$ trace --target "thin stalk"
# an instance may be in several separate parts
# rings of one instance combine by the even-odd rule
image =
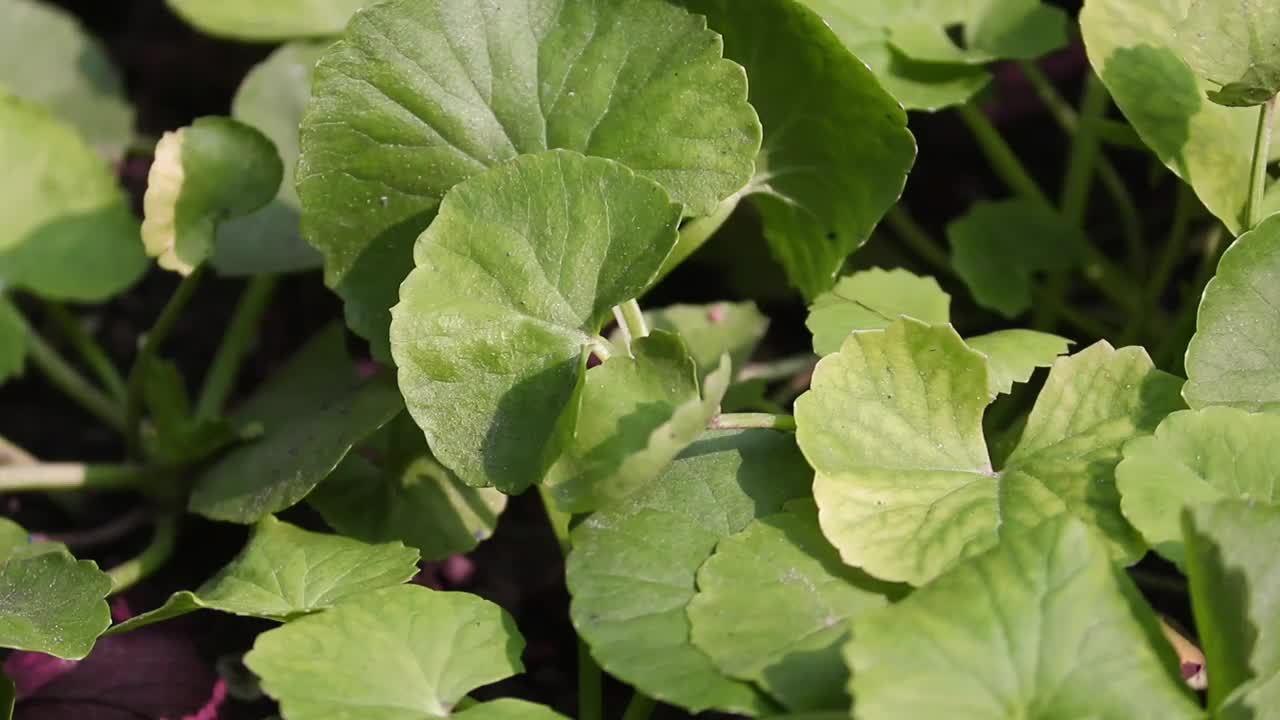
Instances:
[[[132,454],[136,456],[141,454],[142,407],[145,376],[144,369],[172,330],[195,291],[206,270],[202,264],[182,280],[148,333],[143,337],[139,351],[129,375],[127,384],[126,425],[127,431],[126,440]]]
[[[766,413],[728,413],[717,415],[710,420],[709,429],[773,429],[787,431],[795,431],[796,425],[794,417],[789,415],[778,415]]]
[[[1264,193],[1266,188],[1267,171],[1277,103],[1277,97],[1273,96],[1270,100],[1262,104],[1259,110],[1259,118],[1255,137],[1246,216],[1246,230],[1255,227],[1262,219],[1262,209]]]
[[[127,430],[127,413],[120,406],[90,383],[32,328],[28,325],[26,337],[28,356],[47,378],[66,395],[113,430],[123,433]]]
[[[1024,198],[1049,205],[1049,200],[1025,168],[1014,152],[980,108],[973,104],[968,103],[958,106],[960,116],[972,133],[986,156],[992,168],[1011,190]]]
[[[1223,229],[1222,225],[1215,225],[1210,231],[1205,241],[1205,252],[1202,258],[1195,278],[1189,287],[1178,316],[1153,355],[1157,367],[1179,374],[1183,371],[1182,362],[1178,356],[1180,352],[1184,352],[1196,329],[1196,324],[1201,297],[1205,287],[1214,274],[1218,259],[1229,243],[1222,242]]]
[[[567,555],[570,549],[570,532],[571,515],[561,510],[545,485],[539,484],[538,489],[550,526],[563,554]]]
[[[279,279],[275,276],[266,275],[253,278],[241,296],[206,377],[196,405],[195,416],[202,419],[213,419],[221,414],[234,387],[243,361],[250,351],[257,337],[257,329],[262,316],[270,302]]]
[[[4,437],[0,435],[0,466],[13,465],[33,465],[38,463],[38,460],[31,454],[23,448]]]
[[[132,532],[150,519],[152,515],[146,506],[139,506],[122,514],[99,526],[87,529],[57,533],[46,533],[45,537],[50,541],[60,543],[73,550],[97,547],[113,543]]]
[[[578,720],[603,720],[603,671],[591,655],[589,648],[584,640],[579,636],[578,641],[578,688],[579,692],[578,713]]]
[[[166,514],[157,517],[153,536],[150,542],[139,555],[106,571],[112,582],[111,594],[119,594],[152,574],[166,563],[173,553],[177,534],[178,525],[176,515]]]
[[[158,469],[126,465],[109,465],[66,462],[68,463],[40,463],[29,465],[0,465],[0,493],[76,491],[85,490],[112,490],[142,487],[159,474]]]
[[[1090,190],[1099,149],[1097,125],[1105,113],[1108,97],[1105,87],[1094,73],[1088,73],[1081,105],[1081,118],[1071,148],[1062,194],[1060,201],[1062,213],[1069,223],[1078,228],[1083,228]]]
[[[947,275],[954,275],[948,253],[925,232],[901,205],[894,205],[888,212],[885,218],[887,223],[908,248],[940,272]]]
[[[1196,199],[1190,187],[1184,183],[1179,182],[1172,223],[1161,255],[1151,276],[1147,289],[1147,298],[1149,305],[1158,306],[1160,300],[1168,288],[1168,284],[1179,262],[1185,254],[1187,248],[1186,234],[1196,210]]]
[[[766,362],[750,363],[739,373],[738,380],[743,381],[754,379],[769,381],[788,379],[805,372],[811,371],[818,360],[817,356],[810,353],[788,357]]]
[[[650,332],[647,321],[636,299],[630,299],[620,305],[622,320],[630,336],[633,340],[647,337]]]
[[[50,302],[45,305],[46,312],[66,338],[78,352],[116,402],[124,404],[127,394],[124,379],[105,351],[83,328],[78,319],[61,304]]]
[[[667,258],[657,276],[659,280],[663,278],[709,240],[729,219],[744,196],[744,192],[740,192],[720,202],[710,215],[689,220],[680,230],[677,243]]]
[[[656,700],[636,691],[625,710],[621,720],[648,720],[656,707]]]

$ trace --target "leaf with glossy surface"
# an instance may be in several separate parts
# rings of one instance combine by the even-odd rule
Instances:
[[[23,372],[25,358],[27,326],[25,321],[14,306],[7,300],[0,296],[0,383]]]
[[[200,475],[193,488],[188,503],[189,510],[213,519],[243,523],[251,523],[296,504],[333,471],[354,445],[391,420],[403,407],[399,394],[387,378],[375,378],[316,404],[314,413],[299,416],[259,439],[232,450]]]
[[[1209,707],[1217,719],[1232,720],[1268,717],[1280,701],[1280,642],[1276,636],[1280,626],[1280,564],[1275,561],[1275,549],[1280,543],[1280,508],[1239,500],[1225,500],[1184,511],[1183,520],[1187,572],[1194,614],[1209,671]]]
[[[1213,405],[1227,405],[1253,411],[1280,408],[1280,366],[1275,359],[1280,356],[1280,299],[1280,215],[1274,215],[1240,237],[1222,256],[1216,274],[1206,287],[1198,312],[1196,332],[1189,344],[1185,363],[1188,377],[1184,395],[1192,409]]]
[[[283,714],[292,720],[321,720],[340,716],[369,720],[424,720],[449,716],[454,706],[471,690],[523,671],[520,656],[524,643],[511,617],[496,605],[469,594],[434,591],[410,584],[363,595],[329,610],[297,620],[259,635],[252,650],[244,657],[245,664],[261,678],[264,691],[280,702]]]
[[[743,69],[722,57],[720,37],[705,28],[705,20],[659,0],[533,0],[527,3],[477,3],[472,0],[397,0],[372,6],[357,15],[343,40],[328,51],[316,69],[312,101],[303,120],[298,178],[305,237],[325,255],[326,279],[348,302],[348,321],[377,347],[385,345],[385,332],[397,286],[412,267],[411,242],[427,225],[446,192],[461,181],[520,155],[561,148],[616,160],[665,187],[690,215],[704,215],[750,180],[760,141],[760,124],[748,101]]]
[[[574,625],[604,669],[652,697],[696,711],[712,708],[755,715],[768,710],[772,704],[746,683],[727,678],[691,642],[686,607],[696,593],[695,575],[720,540],[743,529],[756,517],[778,512],[785,501],[807,495],[812,475],[789,435],[765,430],[711,433],[689,447],[658,481],[622,505],[593,514],[575,528],[566,569]]]
[[[273,42],[302,38],[335,35],[341,32],[354,12],[369,4],[369,0],[275,0],[265,3],[254,0],[167,0],[168,6],[183,19],[204,33],[220,37],[257,42]]]
[[[850,689],[857,699],[856,717],[867,720],[944,717],[963,720],[999,717],[1039,717],[1166,720],[1201,718],[1201,712],[1178,677],[1176,658],[1162,636],[1155,618],[1127,577],[1113,567],[1105,544],[1078,521],[1060,516],[1029,531],[1003,539],[997,547],[957,567],[895,605],[863,615],[854,621],[853,638],[845,650],[853,675]]]
[[[296,192],[294,172],[298,157],[298,128],[309,98],[312,70],[329,43],[324,41],[300,42],[283,45],[250,71],[241,84],[232,102],[232,117],[258,130],[273,143],[282,160],[283,174],[279,190],[274,200],[258,210],[241,217],[230,218],[219,225],[211,263],[224,275],[247,275],[293,272],[320,267],[321,256],[302,239],[300,228],[300,203]]]
[[[1047,333],[1022,329],[1010,329],[965,339],[966,345],[986,356],[989,364],[992,396],[1002,393],[1009,394],[1014,383],[1026,383],[1037,368],[1050,367],[1059,356],[1067,354],[1073,341]]]
[[[684,7],[707,16],[710,27],[725,36],[725,56],[744,65],[750,81],[750,99],[759,114],[765,134],[753,181],[745,191],[760,212],[769,246],[786,271],[792,285],[810,299],[830,289],[847,256],[863,244],[886,211],[898,200],[915,157],[915,141],[906,127],[906,115],[897,101],[882,89],[871,71],[845,48],[818,15],[794,0],[756,0],[748,13],[732,0],[679,0]]]
[[[118,158],[132,137],[134,112],[125,94],[119,71],[100,42],[81,27],[75,17],[53,5],[29,0],[0,0],[0,16],[6,19],[0,26],[0,88],[46,108],[62,120],[74,126],[89,143],[107,157]]]
[[[1029,200],[1015,199],[992,203],[981,203],[972,207],[966,215],[948,225],[947,234],[952,250],[953,265],[979,305],[996,311],[1010,319],[1030,309],[1032,302],[1032,275],[1037,272],[1068,270],[1081,260],[1084,241],[1078,232],[1049,207]]]
[[[229,118],[207,117],[197,119],[190,126],[166,133],[157,144],[144,199],[144,218],[141,231],[147,254],[156,258],[161,267],[187,275],[212,254],[218,224],[226,217],[246,215],[271,201],[279,189],[283,172],[280,158],[270,140],[254,128]]]
[[[950,297],[932,277],[922,277],[903,269],[871,269],[854,273],[841,279],[833,289],[815,299],[809,310],[806,325],[813,335],[814,351],[822,356],[836,352],[852,331],[884,328],[901,316],[912,317],[927,324],[944,324],[950,321]]]
[[[1156,370],[1141,348],[1115,349],[1103,342],[1055,363],[1017,445],[999,473],[993,468],[982,432],[982,414],[990,398],[990,371],[985,357],[966,346],[953,329],[903,318],[884,330],[854,332],[840,351],[819,362],[811,389],[796,402],[797,440],[817,474],[814,487],[822,528],[846,562],[885,580],[924,584],[958,561],[994,545],[1001,535],[1067,512],[1084,519],[1106,535],[1118,560],[1135,561],[1143,548],[1141,540],[1121,515],[1113,475],[1124,441],[1151,432],[1164,416],[1180,407],[1177,379]]]
[[[698,571],[698,592],[687,606],[693,641],[726,675],[755,683],[791,710],[848,708],[851,700],[846,693],[848,673],[839,652],[848,636],[848,620],[863,612],[887,604],[886,594],[895,589],[843,564],[836,550],[825,540],[818,525],[816,508],[809,499],[790,502],[783,513],[756,519],[743,530],[720,541],[715,552]]]
[[[1210,102],[1205,93],[1218,87],[1197,77],[1175,48],[1176,26],[1185,17],[1193,0],[1087,0],[1081,15],[1081,27],[1090,62],[1119,107],[1144,142],[1176,174],[1189,183],[1205,206],[1235,234],[1242,230],[1258,111],[1226,107]]]
[[[660,330],[631,343],[632,356],[615,355],[586,373],[574,435],[542,480],[561,509],[577,515],[618,503],[656,479],[677,455],[701,435],[718,409],[728,384],[730,369],[727,362],[709,376],[700,391],[695,365],[680,337]]]
[[[181,591],[174,594],[162,607],[135,617],[113,628],[113,632],[125,632],[201,609],[209,609],[239,615],[284,621],[297,616],[331,607],[353,597],[406,582],[417,573],[418,552],[399,543],[372,545],[346,537],[307,531],[269,516],[256,525],[249,541],[236,558],[193,592]]]
[[[393,309],[392,350],[399,369],[399,385],[409,409],[438,459],[472,486],[493,485],[506,493],[518,493],[541,477],[561,448],[560,418],[576,401],[582,374],[582,351],[611,315],[611,307],[644,292],[675,243],[679,209],[661,187],[616,162],[563,151],[522,157],[457,186],[446,198],[439,215],[415,247],[415,268],[401,288],[401,302]]]
[[[5,172],[0,180],[0,193],[5,199],[5,212],[0,218],[0,293],[16,288],[51,299],[92,302],[105,299],[132,285],[146,268],[146,259],[138,238],[138,227],[125,198],[106,162],[72,129],[39,107],[0,92],[0,167],[23,169],[19,172]]]
[[[1221,87],[1208,93],[1210,100],[1228,106],[1250,106],[1262,104],[1280,92],[1280,15],[1268,0],[1195,0],[1189,7],[1187,15],[1176,27],[1176,45],[1184,59],[1198,75]]]

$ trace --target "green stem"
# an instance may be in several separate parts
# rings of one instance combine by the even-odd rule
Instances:
[[[1026,199],[1049,205],[1049,201],[1039,186],[1027,171],[1014,152],[980,108],[973,104],[969,103],[958,106],[960,116],[969,128],[986,156],[993,170],[1014,193]]]
[[[105,394],[92,385],[28,325],[26,329],[26,339],[28,356],[47,378],[65,394],[108,426],[119,432],[127,432],[127,414]]]
[[[799,355],[766,362],[753,363],[746,365],[738,376],[739,381],[758,379],[769,381],[789,379],[799,374],[812,370],[818,360],[817,356],[810,353]]]
[[[127,386],[126,423],[127,433],[126,438],[130,451],[135,457],[141,455],[142,443],[142,408],[146,366],[156,354],[158,349],[176,324],[206,271],[202,264],[182,280],[148,333],[143,337],[139,351],[129,375]]]
[[[758,428],[792,431],[796,430],[796,423],[794,417],[789,415],[779,415],[764,413],[728,413],[714,416],[709,424],[709,429],[760,429]]]
[[[1078,228],[1083,228],[1091,185],[1099,147],[1097,125],[1105,113],[1108,97],[1105,87],[1094,73],[1088,73],[1081,105],[1081,119],[1071,147],[1061,200],[1062,213],[1069,223]]]
[[[138,556],[106,571],[112,582],[111,594],[117,594],[129,588],[152,574],[163,565],[173,555],[178,525],[176,515],[167,514],[157,517],[153,536],[150,542]]]
[[[1277,103],[1277,97],[1273,96],[1270,100],[1261,105],[1253,150],[1253,156],[1246,216],[1246,230],[1255,227],[1262,219],[1262,211],[1263,199],[1266,187],[1267,171]]]
[[[1183,363],[1178,354],[1184,352],[1195,330],[1200,301],[1205,287],[1214,274],[1218,259],[1229,243],[1222,242],[1223,229],[1222,225],[1215,225],[1206,237],[1205,248],[1196,277],[1190,285],[1182,303],[1181,311],[1153,355],[1156,366],[1176,374],[1181,374],[1183,370]]]
[[[955,273],[946,250],[936,243],[924,229],[920,227],[905,209],[900,204],[891,207],[885,217],[887,223],[907,247],[940,272],[947,275],[954,275]]]
[[[579,688],[578,720],[603,720],[603,671],[591,655],[589,648],[584,640],[579,636],[578,643],[578,682]]]
[[[622,303],[621,308],[623,319],[629,333],[633,339],[637,339],[647,337],[650,332],[647,321],[638,303],[634,298]]]
[[[636,691],[624,712],[621,720],[648,720],[651,716],[656,706],[656,700]]]
[[[0,493],[73,491],[86,490],[112,490],[142,487],[159,474],[156,469],[127,465],[105,465],[67,462],[63,463],[41,463],[25,465],[0,465]]]
[[[218,417],[222,412],[233,390],[242,364],[257,337],[258,324],[270,301],[278,282],[278,277],[269,275],[252,278],[239,301],[206,377],[196,407],[195,414],[197,418],[210,419]]]
[[[0,435],[0,466],[15,465],[33,465],[39,462],[36,458],[23,448],[4,437]]]
[[[550,526],[563,554],[567,555],[570,549],[570,528],[572,516],[568,513],[560,510],[554,498],[545,485],[539,484],[538,489]]]
[[[45,310],[66,338],[79,353],[89,367],[97,376],[105,388],[117,403],[124,404],[127,395],[124,379],[103,348],[86,333],[78,319],[61,304],[49,302],[45,306]]]
[[[703,245],[726,223],[747,192],[743,191],[727,198],[718,204],[711,214],[690,220],[680,229],[677,243],[667,258],[657,276],[657,281],[662,279]]]
[[[1147,288],[1147,298],[1149,306],[1158,307],[1179,262],[1184,257],[1187,248],[1186,234],[1196,210],[1196,199],[1190,187],[1184,183],[1179,182],[1172,223],[1161,255],[1153,272]]]

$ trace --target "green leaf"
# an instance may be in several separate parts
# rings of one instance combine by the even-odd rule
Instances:
[[[816,298],[809,309],[806,325],[813,335],[814,351],[820,355],[827,355],[839,350],[846,337],[855,330],[882,329],[901,316],[909,316],[929,324],[944,324],[950,322],[950,297],[932,277],[922,277],[902,269],[873,268],[854,273],[841,279],[832,290]]]
[[[746,79],[741,67],[721,58],[721,39],[705,27],[705,20],[659,0],[532,0],[526,3],[476,3],[471,0],[396,0],[371,6],[355,17],[344,39],[328,51],[316,69],[313,98],[302,123],[298,190],[302,201],[304,236],[325,255],[326,279],[348,302],[348,321],[360,333],[385,350],[387,310],[395,301],[396,288],[412,266],[411,241],[426,227],[447,190],[465,179],[517,156],[558,148],[614,159],[664,186],[689,215],[707,214],[750,180],[760,141],[760,123],[746,99]]]
[[[722,675],[706,655],[691,644],[689,622],[685,609],[696,592],[695,576],[720,540],[745,528],[756,517],[778,512],[786,500],[807,496],[811,473],[789,435],[765,430],[711,433],[689,447],[661,478],[625,503],[591,515],[574,529],[566,570],[574,627],[589,645],[594,657],[608,672],[650,696],[697,712],[711,708],[754,715],[770,709],[771,704],[749,685]]]
[[[1062,516],[1001,541],[997,547],[962,564],[895,605],[862,615],[854,621],[853,638],[845,650],[853,675],[850,689],[857,699],[857,717],[864,720],[944,717],[959,720],[1015,717],[1174,720],[1202,716],[1176,672],[1177,662],[1153,615],[1127,577],[1112,566],[1105,543],[1080,523]]]
[[[254,128],[229,118],[207,117],[197,119],[189,126],[165,133],[157,145],[144,200],[143,241],[148,255],[156,258],[161,267],[187,275],[212,254],[218,224],[226,217],[246,215],[271,201],[278,191],[282,178],[281,159],[270,140]]]
[[[617,503],[653,482],[682,450],[702,435],[712,417],[717,413],[731,374],[727,358],[723,356],[720,368],[708,376],[700,393],[696,368],[680,337],[660,330],[631,343],[633,356],[616,355],[587,372],[579,406],[574,436],[542,480],[563,511],[579,514]]]
[[[1198,78],[1176,51],[1176,26],[1184,18],[1192,0],[1087,0],[1081,15],[1081,26],[1090,62],[1139,136],[1172,171],[1189,183],[1205,206],[1235,234],[1242,230],[1258,111],[1223,107],[1208,100],[1206,92],[1218,89],[1210,82]]]
[[[1009,394],[1014,383],[1024,383],[1028,381],[1036,368],[1051,366],[1057,357],[1068,353],[1073,341],[1052,334],[1022,329],[1010,329],[965,339],[965,343],[988,358],[992,397],[1000,393]]]
[[[990,398],[990,374],[985,357],[966,346],[953,329],[903,318],[884,330],[854,332],[841,350],[818,363],[811,389],[796,402],[797,440],[817,474],[814,487],[822,528],[847,563],[886,580],[924,584],[956,562],[994,545],[1001,535],[1066,512],[1083,519],[1106,534],[1117,560],[1135,561],[1143,549],[1141,540],[1121,515],[1113,475],[1124,441],[1151,432],[1164,416],[1180,407],[1177,379],[1156,370],[1141,348],[1114,349],[1104,342],[1055,363],[1018,443],[1000,472],[993,468],[982,432],[982,414]]]
[[[644,292],[675,243],[679,211],[662,187],[615,162],[562,150],[519,158],[460,185],[447,196],[436,219],[415,247],[416,267],[401,287],[401,302],[393,309],[392,350],[399,369],[399,385],[408,407],[439,460],[472,486],[493,485],[506,493],[518,493],[540,478],[561,449],[559,418],[575,403],[582,375],[583,349],[611,316],[611,307]]]
[[[1136,439],[1124,447],[1124,459],[1115,471],[1125,517],[1138,529],[1156,552],[1183,567],[1184,553],[1179,519],[1182,509],[1231,498],[1272,505],[1280,504],[1280,491],[1273,480],[1279,463],[1274,440],[1280,436],[1280,416],[1251,414],[1234,408],[1214,407],[1172,414],[1161,423],[1153,436]]]
[[[759,113],[765,134],[753,181],[745,191],[761,214],[767,243],[784,268],[792,285],[810,300],[831,288],[847,257],[870,237],[871,231],[900,195],[915,158],[915,141],[906,127],[906,115],[897,101],[884,91],[866,65],[850,53],[818,15],[794,0],[756,0],[747,13],[734,0],[680,0],[684,7],[707,16],[709,25],[725,37],[725,56],[745,66],[750,82],[750,100]]]
[[[1175,43],[1183,58],[1198,75],[1221,88],[1208,93],[1209,99],[1218,104],[1229,106],[1250,106],[1263,104],[1280,92],[1280,15],[1267,0],[1195,0],[1189,7],[1187,15],[1176,27]]]
[[[979,305],[996,311],[1010,319],[1030,309],[1032,302],[1032,277],[1035,272],[1068,270],[1081,260],[1084,239],[1050,207],[1028,200],[1015,199],[992,203],[975,204],[966,215],[948,225],[947,236],[952,248],[953,265]]]
[[[0,26],[0,89],[45,107],[63,121],[75,127],[90,144],[107,157],[118,158],[132,139],[134,112],[125,94],[119,71],[100,42],[82,28],[74,16],[50,4],[28,0],[0,0],[0,16],[6,19]]]
[[[236,558],[196,590],[175,592],[162,607],[135,617],[113,628],[112,632],[125,632],[201,609],[209,609],[238,615],[283,621],[330,607],[372,591],[405,583],[417,573],[418,552],[399,543],[372,545],[342,536],[310,532],[268,516],[256,525],[249,541]]]
[[[452,715],[461,720],[568,720],[566,717],[545,706],[514,698],[502,698],[473,706]]]
[[[92,302],[105,299],[132,285],[146,268],[136,222],[110,168],[74,130],[40,108],[0,92],[0,167],[21,168],[21,172],[5,172],[0,183],[0,196],[4,196],[6,210],[0,226],[0,293],[20,288],[49,299]]]
[[[1276,637],[1280,626],[1280,565],[1275,560],[1275,549],[1280,541],[1280,508],[1239,500],[1225,500],[1183,511],[1183,525],[1187,571],[1195,618],[1209,671],[1209,707],[1216,719],[1233,720],[1270,717],[1280,700],[1280,643]]]
[[[78,660],[89,654],[98,638],[110,623],[110,611],[104,599],[112,589],[112,580],[91,561],[74,559],[62,546],[47,543],[30,544],[25,531],[7,519],[0,527],[3,532],[0,536],[0,647],[44,653],[65,659]]]
[[[699,378],[703,378],[718,368],[723,355],[728,352],[735,375],[746,366],[769,327],[769,319],[761,313],[752,301],[738,303],[721,302],[705,305],[693,305],[679,304],[645,312],[644,316],[652,329],[673,333],[680,336],[697,367]],[[620,334],[616,332],[609,339],[619,345]]]
[[[276,430],[269,429],[263,438],[232,450],[199,476],[192,490],[188,504],[189,510],[213,519],[244,523],[251,523],[296,504],[337,467],[352,446],[391,420],[403,407],[397,389],[384,378],[376,378],[338,394],[317,399],[313,412],[299,415]]]
[[[300,38],[334,35],[340,33],[354,13],[369,4],[369,0],[273,0],[265,3],[254,0],[167,0],[168,7],[189,23],[206,34],[232,39],[255,42],[274,42]]]
[[[245,657],[245,664],[261,678],[264,691],[281,703],[282,714],[292,720],[319,720],[342,717],[370,720],[422,720],[449,716],[455,704],[474,689],[523,671],[520,658],[524,643],[511,617],[496,605],[470,594],[438,592],[410,584],[363,595],[325,612],[305,617],[259,635],[252,650]],[[491,710],[489,715],[472,709],[458,714],[462,717],[503,717]]]
[[[298,130],[310,93],[312,70],[329,43],[299,41],[283,45],[250,71],[241,84],[232,103],[232,117],[257,129],[273,143],[281,158],[283,169],[282,181],[275,199],[258,210],[243,216],[229,219],[219,225],[211,262],[221,274],[234,275],[270,274],[306,270],[321,266],[321,256],[302,239],[300,229],[300,204],[295,187],[294,171],[298,158]]]
[[[400,541],[419,550],[425,560],[440,560],[457,553],[467,552],[491,535],[506,504],[506,495],[492,488],[470,488],[433,458],[419,430],[404,412],[379,432],[388,436],[388,442],[410,447],[391,447],[391,456],[379,465],[355,454],[348,455],[332,474],[308,496],[308,501],[334,529],[345,535],[370,542]]]
[[[863,612],[887,604],[886,592],[893,589],[845,565],[819,530],[816,507],[807,499],[790,502],[783,513],[753,520],[744,530],[720,541],[715,551],[698,572],[698,592],[688,605],[692,641],[728,676],[755,683],[792,710],[847,708],[851,702],[846,692],[848,673],[839,652],[848,635],[847,621]]]
[[[17,309],[7,300],[0,296],[0,383],[15,375],[19,375],[23,372],[26,352],[26,339],[27,327],[25,321]]]
[[[1064,11],[1036,0],[925,0],[904,4],[891,23],[889,34],[892,45],[913,60],[926,62],[981,64],[1003,59],[1031,60],[1063,47],[1068,43],[1070,19]],[[959,31],[955,40],[950,36],[955,29]]]
[[[967,102],[989,83],[990,76],[982,67],[970,65],[914,61],[891,47],[889,25],[892,19],[894,5],[872,0],[801,0],[808,6],[819,13],[850,51],[869,66],[885,89],[909,110],[934,111]]]
[[[1280,367],[1275,360],[1280,354],[1280,317],[1275,310],[1280,304],[1280,215],[1274,215],[1240,237],[1223,254],[1215,276],[1206,287],[1198,312],[1196,332],[1189,344],[1185,362],[1188,378],[1183,394],[1191,408],[1225,405],[1251,410],[1269,410],[1280,406]]]
[[[13,682],[4,672],[0,667],[0,720],[12,720],[16,701],[16,688]]]
[[[278,432],[294,422],[297,418],[312,415],[359,383],[359,374],[346,349],[345,330],[340,322],[334,321],[315,334],[280,367],[244,402],[235,409],[231,416],[242,425],[259,424],[267,434]]]

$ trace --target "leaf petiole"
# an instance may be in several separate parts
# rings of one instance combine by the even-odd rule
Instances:
[[[65,394],[112,429],[122,433],[127,429],[126,412],[105,394],[90,383],[76,370],[28,324],[27,335],[28,356],[47,378]]]
[[[157,516],[152,539],[139,555],[106,571],[112,582],[111,594],[119,594],[152,574],[167,562],[174,550],[178,526],[176,514],[165,514]]]
[[[142,487],[162,473],[159,469],[132,465],[105,465],[67,462],[0,466],[0,493],[135,489]]]
[[[656,700],[636,691],[624,712],[621,720],[648,720],[656,706]]]
[[[790,415],[780,415],[765,413],[728,413],[714,416],[709,425],[709,429],[771,429],[787,431],[795,431],[796,425],[794,417]]]
[[[206,377],[195,410],[195,417],[201,419],[213,419],[220,415],[233,389],[241,366],[256,339],[259,321],[270,302],[278,282],[277,275],[255,276],[249,283],[239,301]]]
[[[123,404],[127,395],[124,379],[101,346],[84,331],[79,320],[61,304],[48,301],[45,305],[46,312],[69,342],[74,346],[86,363],[94,372],[112,398],[117,402]]]
[[[1246,230],[1254,227],[1263,219],[1261,215],[1267,178],[1267,166],[1269,159],[1278,96],[1274,96],[1259,107],[1259,116],[1254,145],[1246,217]]]

